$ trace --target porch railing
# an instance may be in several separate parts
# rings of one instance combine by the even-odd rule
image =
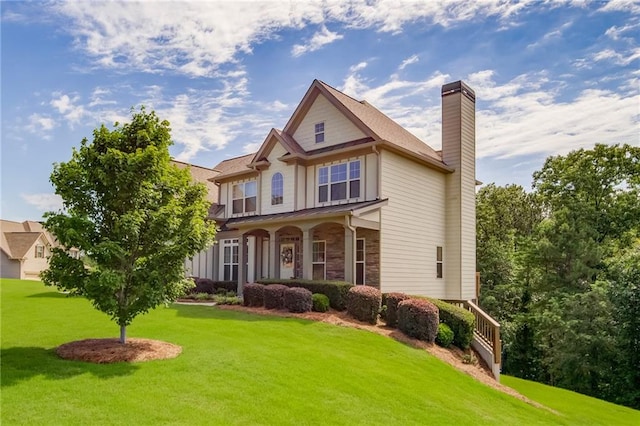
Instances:
[[[500,324],[496,321],[479,307],[471,301],[457,300],[443,300],[446,302],[453,304],[469,311],[475,316],[475,325],[474,336],[489,346],[493,353],[494,363],[499,364],[501,363],[501,349]]]

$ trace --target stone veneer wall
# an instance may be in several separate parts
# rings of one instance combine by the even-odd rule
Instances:
[[[313,241],[326,240],[326,280],[344,280],[345,244],[345,233],[343,225],[332,223],[329,223],[320,225],[314,229],[313,236]]]
[[[380,231],[368,229],[360,228],[356,230],[357,238],[365,238],[365,284],[380,289]]]

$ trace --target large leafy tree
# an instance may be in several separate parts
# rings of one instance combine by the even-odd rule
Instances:
[[[215,227],[206,220],[208,206],[205,185],[192,183],[189,170],[178,168],[171,164],[168,148],[171,144],[169,123],[142,108],[139,112],[132,111],[131,122],[108,129],[104,125],[93,131],[93,143],[84,138],[79,149],[74,148],[71,160],[54,165],[51,181],[64,203],[64,211],[47,213],[45,227],[54,234],[63,247],[80,249],[86,259],[75,259],[63,248],[53,248],[49,269],[42,276],[44,283],[88,298],[98,310],[105,312],[120,326],[120,342],[126,343],[126,328],[136,316],[178,297],[191,283],[185,278],[184,259],[192,256],[213,242]]]

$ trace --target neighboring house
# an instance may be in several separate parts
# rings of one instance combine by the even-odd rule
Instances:
[[[237,280],[240,292],[244,283],[266,278],[292,278],[342,280],[377,287],[384,292],[395,291],[447,299],[468,300],[476,297],[475,216],[475,93],[461,81],[442,86],[442,151],[434,150],[367,102],[354,99],[315,79],[283,130],[271,129],[257,153],[223,161],[214,167],[212,181],[216,184],[218,201],[212,208],[210,217],[217,222],[219,230],[205,274],[192,270],[193,275],[220,280]]]
[[[0,277],[5,278],[30,279],[37,280],[41,272],[48,268],[48,259],[51,247],[56,245],[55,240],[49,232],[44,229],[41,223],[33,221],[16,222],[5,220],[0,220]],[[75,256],[79,255],[78,250],[72,249],[71,253]]]

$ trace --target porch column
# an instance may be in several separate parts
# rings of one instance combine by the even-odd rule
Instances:
[[[345,229],[345,264],[344,268],[345,274],[345,281],[355,284],[355,260],[356,238],[356,231],[351,229],[347,217],[344,229]]]
[[[269,259],[270,263],[269,274],[269,278],[279,278],[279,254],[277,251],[276,230],[270,230],[269,233]]]
[[[262,271],[262,267],[263,263],[262,260],[263,252],[262,254],[263,237],[256,237],[256,243],[255,250],[256,254],[255,259],[255,281],[259,280],[263,276]]]
[[[238,256],[238,281],[237,294],[240,298],[243,293],[243,288],[246,281],[246,264],[245,251],[247,248],[247,238],[245,234],[242,234],[239,239]]]
[[[214,281],[219,280],[221,280],[220,273],[220,245],[217,240],[213,245],[213,249],[212,270],[212,278]]]
[[[302,249],[303,261],[303,265],[302,277],[309,280],[313,279],[312,250],[313,250],[313,233],[311,229],[311,225],[301,227],[303,234]]]

